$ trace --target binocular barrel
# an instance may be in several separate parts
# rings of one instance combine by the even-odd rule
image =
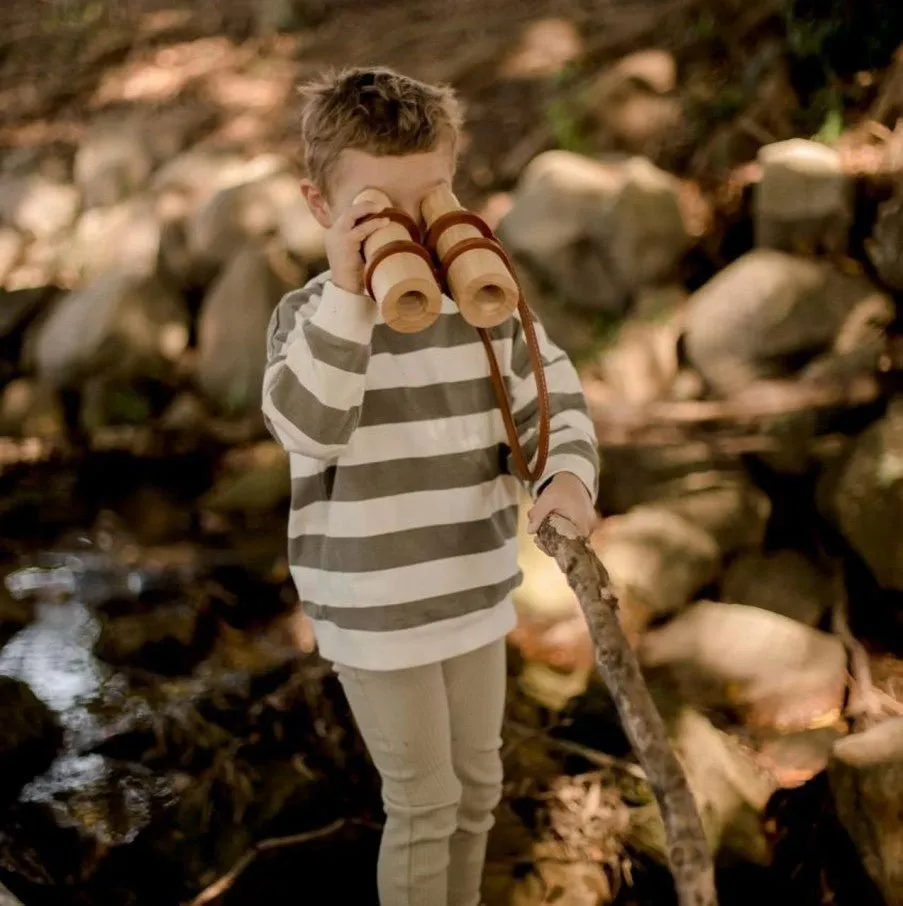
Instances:
[[[376,302],[385,323],[398,332],[418,332],[428,327],[437,319],[441,309],[442,294],[428,257],[424,255],[422,248],[403,223],[391,222],[385,227],[377,230],[366,239],[363,248],[364,257],[369,269],[371,262],[376,261],[371,273],[368,289]],[[389,209],[393,204],[386,194],[376,189],[366,189],[356,197],[355,202],[372,201]]]
[[[454,194],[446,186],[440,186],[428,195],[422,203],[422,212],[428,231],[435,231],[435,250],[440,264],[446,272],[449,291],[465,320],[476,327],[489,328],[499,325],[509,318],[518,307],[519,288],[505,260],[491,247],[496,243],[487,241],[487,232],[474,225],[478,220],[455,222],[455,218],[447,216],[463,210]],[[449,219],[449,226],[442,227],[442,218]],[[452,257],[458,245],[465,249]]]
[[[394,208],[388,195],[376,189],[365,189],[354,201],[375,201],[392,218],[389,224],[371,234],[363,244],[368,293],[375,299],[386,325],[399,332],[416,332],[427,328],[438,318],[442,303],[442,291],[434,269],[434,260],[444,274],[444,281],[463,318],[475,327],[488,328],[501,324],[517,310],[520,294],[519,287],[504,256],[489,230],[478,217],[464,210],[449,188],[442,186],[430,193],[423,201],[421,211],[427,230],[427,244],[423,243],[415,224]]]

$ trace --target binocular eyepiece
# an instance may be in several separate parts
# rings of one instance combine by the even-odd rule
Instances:
[[[398,332],[418,332],[430,326],[440,315],[443,289],[455,301],[464,319],[477,328],[489,328],[499,325],[512,316],[519,304],[520,290],[507,254],[483,220],[462,207],[450,189],[441,185],[422,201],[421,211],[426,228],[425,236],[408,215],[394,206],[386,194],[376,189],[366,189],[356,197],[355,202],[368,200],[384,206],[380,212],[369,217],[389,218],[390,223],[369,236],[363,246],[366,289],[379,307],[385,323]]]

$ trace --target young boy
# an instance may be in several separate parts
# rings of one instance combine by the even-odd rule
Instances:
[[[382,906],[478,906],[488,833],[502,790],[501,733],[506,682],[505,636],[516,624],[510,593],[520,582],[516,539],[520,483],[509,470],[505,431],[492,386],[486,352],[476,331],[445,296],[439,320],[420,333],[399,333],[386,326],[363,287],[362,241],[388,221],[361,217],[379,212],[375,205],[351,202],[365,187],[379,188],[419,224],[421,200],[436,186],[453,182],[461,114],[453,93],[383,69],[352,69],[307,85],[302,130],[307,172],[301,191],[324,232],[330,270],[282,298],[271,320],[262,407],[270,432],[291,455],[292,497],[288,530],[291,571],[323,657],[332,662],[381,780],[386,817],[376,878]],[[593,522],[598,478],[597,446],[576,372],[537,324],[549,388],[551,425],[548,465],[531,491],[530,531],[554,510],[588,533]],[[526,457],[534,459],[538,442],[537,397],[521,323],[515,317],[491,332]]]

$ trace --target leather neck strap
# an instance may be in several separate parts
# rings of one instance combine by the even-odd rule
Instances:
[[[387,256],[401,251],[416,254],[429,263],[446,294],[450,295],[448,288],[448,270],[461,253],[474,249],[487,249],[499,254],[518,286],[518,311],[523,327],[537,393],[539,421],[538,440],[535,466],[531,469],[522,446],[506,385],[497,360],[489,331],[484,328],[476,328],[488,357],[491,381],[502,417],[515,468],[520,478],[526,482],[536,482],[543,473],[548,460],[550,428],[550,409],[547,382],[533,318],[510,257],[483,219],[464,209],[448,212],[436,219],[423,239],[417,224],[402,210],[392,207],[360,219],[359,224],[375,218],[388,219],[405,227],[412,239],[394,241],[383,246],[372,256],[365,270],[366,291],[372,296],[372,274],[379,263]],[[466,224],[477,229],[482,235],[457,242],[440,258],[437,249],[438,239],[447,228]]]
[[[550,418],[549,396],[544,367],[533,318],[511,260],[506,251],[485,222],[477,215],[463,209],[442,214],[431,226],[425,238],[439,264],[441,283],[447,288],[448,270],[460,254],[476,248],[491,250],[501,257],[518,287],[518,311],[523,327],[537,391],[539,420],[538,441],[535,466],[531,469],[523,450],[505,382],[500,369],[489,332],[484,328],[477,328],[488,358],[492,383],[504,424],[515,467],[521,480],[535,483],[544,472],[549,452]],[[451,227],[465,224],[476,228],[482,235],[463,240],[455,244],[440,258],[437,248],[438,239],[445,230]]]

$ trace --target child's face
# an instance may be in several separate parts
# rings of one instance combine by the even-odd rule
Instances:
[[[455,169],[454,151],[450,143],[443,143],[432,151],[400,156],[376,156],[361,150],[349,149],[342,152],[335,168],[328,196],[307,179],[302,182],[302,192],[319,224],[327,228],[351,205],[355,197],[364,189],[373,188],[383,191],[394,203],[422,226],[421,202],[432,190],[441,185],[451,186]]]

